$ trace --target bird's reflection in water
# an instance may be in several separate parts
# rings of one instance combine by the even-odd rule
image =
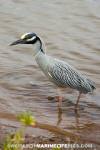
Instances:
[[[58,117],[57,126],[61,123],[62,119],[62,107],[58,107]]]
[[[80,116],[78,112],[78,110],[74,110],[75,114],[75,118],[76,126],[75,124],[77,133],[81,132],[80,131],[80,124],[79,120]]]
[[[79,133],[80,129],[79,131],[80,128],[80,125],[79,120],[80,116],[78,112],[78,108],[77,110],[75,109],[74,108],[75,120],[75,127],[78,133]],[[63,107],[58,107],[58,115],[57,126],[59,126],[63,120]]]

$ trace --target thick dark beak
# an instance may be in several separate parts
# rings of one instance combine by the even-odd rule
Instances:
[[[19,44],[24,44],[24,40],[20,39],[16,41],[15,41],[9,45],[11,46]]]

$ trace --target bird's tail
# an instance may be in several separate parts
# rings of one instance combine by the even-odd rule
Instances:
[[[95,84],[96,83],[88,79],[87,80],[88,84],[91,86],[92,90],[96,89]]]

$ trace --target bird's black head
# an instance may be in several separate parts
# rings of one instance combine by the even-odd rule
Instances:
[[[23,35],[22,35],[20,39],[16,41],[15,41],[9,45],[11,46],[19,44],[34,44],[39,40],[41,42],[39,37],[34,33],[27,33]]]

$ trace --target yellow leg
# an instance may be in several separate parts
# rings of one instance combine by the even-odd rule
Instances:
[[[59,107],[63,106],[62,105],[62,94],[60,88],[58,87],[59,99]]]

